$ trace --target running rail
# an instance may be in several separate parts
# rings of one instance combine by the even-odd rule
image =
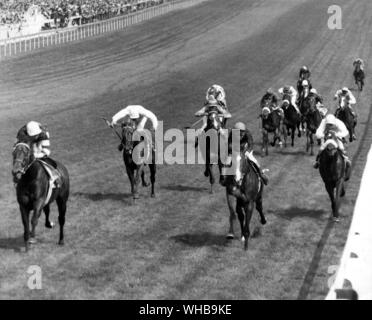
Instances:
[[[368,154],[366,166],[362,177],[361,184],[355,207],[351,225],[339,268],[336,275],[335,280],[325,300],[347,299],[372,300],[372,200],[372,147]]]

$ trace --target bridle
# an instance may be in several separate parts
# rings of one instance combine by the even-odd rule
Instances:
[[[27,163],[25,166],[25,159],[14,159],[13,162],[13,167],[15,163],[20,163],[21,165],[21,169],[16,172],[12,172],[16,174],[19,173],[22,175],[26,173],[35,160],[34,158],[30,161],[31,155],[30,157],[31,150],[30,146],[27,144],[22,142],[18,142],[13,148],[13,152],[12,153],[14,158],[14,154],[16,150],[20,147],[25,147],[27,150],[28,151],[27,155],[28,161],[27,159]]]

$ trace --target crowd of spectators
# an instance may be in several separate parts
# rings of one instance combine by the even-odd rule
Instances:
[[[66,27],[71,22],[79,24],[83,24],[93,22],[100,20],[106,19],[136,11],[165,2],[167,0],[0,0],[0,25],[15,25],[20,24],[24,21],[25,13],[31,8],[36,5],[40,10],[41,14],[47,19],[54,22],[53,27]]]

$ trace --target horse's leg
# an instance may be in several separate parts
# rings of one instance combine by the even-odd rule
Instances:
[[[155,163],[153,164],[149,164],[150,172],[151,189],[151,197],[155,197],[155,185],[156,169],[156,165]]]
[[[65,219],[66,209],[67,199],[64,197],[58,197],[56,200],[58,208],[59,214],[58,218],[60,230],[59,242],[57,243],[60,245],[64,245],[64,229]]]
[[[268,155],[268,132],[264,129],[263,128],[262,137],[262,156]]]
[[[210,192],[212,195],[213,191],[213,186],[215,183],[215,177],[214,177],[212,164],[209,164],[208,167],[209,172],[210,188]]]
[[[336,206],[334,192],[334,188],[328,184],[326,184],[326,189],[331,201],[332,213],[332,214],[335,218],[336,212]]]
[[[226,237],[228,239],[234,239],[234,222],[236,219],[236,215],[234,209],[233,202],[234,204],[234,198],[236,198],[228,193],[228,189],[226,187],[226,194],[227,202],[230,214],[229,219],[229,231]]]
[[[48,228],[52,228],[54,227],[54,223],[49,220],[50,210],[50,206],[49,204],[45,206],[43,210],[45,215],[46,220],[45,221],[45,227]]]
[[[142,186],[144,187],[148,187],[149,185],[150,184],[146,181],[145,174],[145,170],[142,170],[141,175]]]
[[[312,134],[310,131],[310,155],[313,156],[314,154],[314,150],[313,152],[314,146],[313,132]]]
[[[294,147],[294,143],[295,133],[295,127],[292,127],[291,138],[291,146]]]
[[[36,243],[35,234],[37,224],[43,208],[42,209],[43,204],[43,200],[39,199],[38,201],[35,201],[33,208],[33,215],[31,221],[31,232],[29,242],[32,243]]]
[[[308,152],[310,148],[310,133],[308,129],[306,132],[306,152]]]
[[[248,250],[248,241],[250,234],[249,226],[254,208],[254,203],[253,201],[249,201],[244,207],[245,217],[243,234],[244,238],[244,249],[247,250]]]
[[[260,221],[262,225],[264,225],[268,222],[267,221],[263,212],[262,195],[258,195],[260,196],[256,199],[256,209],[259,213],[260,217]]]
[[[137,198],[138,200],[138,194],[136,182],[135,183],[134,170],[128,165],[126,165],[126,169],[127,175],[129,179],[131,186],[131,191],[133,199],[133,201],[134,203]]]
[[[21,213],[22,221],[24,229],[24,240],[26,253],[29,249],[29,241],[28,243],[30,236],[30,228],[29,215],[30,211],[24,207],[20,205],[20,209]]]
[[[340,198],[344,190],[344,182],[342,178],[336,185],[335,200],[335,212],[333,216],[334,216],[334,220],[337,221],[339,220],[339,212],[340,202]]]
[[[237,198],[236,205],[236,213],[237,213],[241,228],[241,240],[244,241],[245,241],[244,234],[244,226],[245,218],[243,208],[243,202],[238,199]]]

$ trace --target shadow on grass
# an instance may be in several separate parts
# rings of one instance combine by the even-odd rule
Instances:
[[[133,195],[129,194],[117,193],[89,193],[77,192],[73,194],[75,196],[79,196],[84,197],[93,201],[113,200],[116,201],[124,201],[127,199],[131,199]]]
[[[291,147],[290,145],[286,147],[288,148],[284,148],[281,150],[277,152],[283,155],[300,155],[312,157],[314,156],[310,156],[310,153],[302,150],[292,151],[291,152],[290,148],[296,148],[296,144],[294,147]],[[316,143],[315,144],[316,146]],[[305,146],[304,147],[305,149]]]
[[[291,207],[291,208],[283,210],[277,210],[273,211],[268,209],[268,213],[277,215],[279,218],[283,218],[289,220],[296,218],[309,217],[307,218],[319,219],[326,212],[323,210],[316,210],[307,208]]]
[[[16,252],[21,252],[21,249],[24,248],[24,243],[23,236],[17,236],[19,237],[11,238],[1,238],[0,241],[0,249],[13,250]]]
[[[228,241],[224,235],[220,234],[214,234],[207,232],[202,232],[204,233],[190,234],[183,234],[170,237],[170,239],[178,243],[180,243],[193,247],[216,246],[226,246],[228,243]]]
[[[199,192],[203,191],[207,191],[209,190],[205,187],[197,187],[181,185],[165,185],[167,186],[163,186],[160,188],[172,191],[181,191],[179,192],[192,191]]]

